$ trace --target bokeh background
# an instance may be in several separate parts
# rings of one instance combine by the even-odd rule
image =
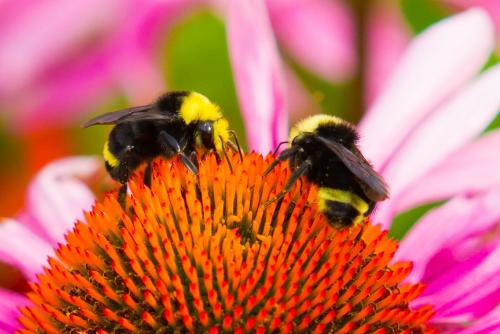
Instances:
[[[21,209],[28,182],[42,166],[57,158],[70,155],[99,154],[110,127],[79,128],[81,123],[95,115],[129,106],[149,103],[159,94],[167,90],[196,90],[206,95],[221,106],[245,146],[245,133],[231,69],[224,18],[224,1],[180,0],[147,1],[89,0],[53,1],[3,0],[0,6],[0,217],[13,216]],[[496,0],[406,0],[396,1],[374,0],[295,0],[266,0],[270,18],[285,66],[286,84],[292,123],[307,115],[320,112],[337,115],[356,123],[374,98],[410,39],[430,25],[469,6],[477,5],[485,7],[500,28],[500,2]],[[394,237],[401,237],[414,220],[434,205],[428,205],[398,216],[391,232]],[[0,265],[0,277],[11,277],[1,285],[15,284],[14,275]],[[485,68],[497,63],[500,59],[497,47]],[[499,117],[487,129],[500,127]]]

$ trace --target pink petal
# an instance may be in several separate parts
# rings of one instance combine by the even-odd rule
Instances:
[[[20,313],[16,307],[23,306],[30,304],[27,298],[19,294],[0,288],[0,333],[12,333],[20,327],[20,325],[17,319]]]
[[[272,33],[267,12],[263,3],[259,1],[243,0],[228,1],[227,22],[228,41],[231,59],[240,104],[246,126],[249,148],[264,153],[269,152],[281,141],[286,139],[288,131],[287,117],[284,96],[283,80],[280,60]]]
[[[480,263],[478,263],[476,268],[456,281],[451,283],[444,289],[438,292],[422,298],[418,298],[414,303],[417,305],[429,303],[433,304],[436,311],[436,314],[433,319],[438,322],[443,322],[448,317],[452,319],[459,318],[463,321],[471,321],[485,314],[495,307],[500,300],[500,287],[498,279],[500,276],[500,246]]]
[[[360,127],[362,137],[361,141],[362,151],[374,164],[378,170],[382,170],[394,154],[402,145],[405,139],[436,106],[474,75],[485,61],[493,48],[494,34],[492,23],[488,16],[482,9],[472,9],[465,12],[446,19],[434,25],[416,38],[409,46],[378,99],[363,120]]]
[[[453,334],[496,334],[500,333],[500,307],[496,307],[490,312],[484,316],[478,319],[472,324],[461,330],[454,331]]]
[[[462,8],[480,7],[487,11],[492,18],[495,24],[497,33],[497,44],[500,44],[500,2],[497,0],[442,0],[442,1],[459,6]]]
[[[47,257],[53,254],[53,248],[48,242],[25,226],[18,221],[10,220],[4,220],[0,222],[0,261],[11,265],[17,268],[25,275],[27,279],[32,280],[35,278],[35,274],[39,273],[47,261]]]
[[[65,61],[69,54],[76,51],[91,39],[100,39],[102,35],[111,30],[119,17],[123,14],[120,9],[118,1],[108,1],[104,3],[97,0],[76,0],[62,3],[48,2],[31,2],[19,5],[15,14],[2,24],[0,30],[0,75],[3,79],[0,88],[0,92],[7,90],[11,91],[21,87],[48,66],[53,65],[58,61]]]
[[[283,1],[279,0],[267,0],[272,22],[278,40],[291,55],[303,66],[325,80],[330,81],[342,81],[349,77],[353,74],[356,61],[354,41],[354,29],[351,14],[346,4],[336,0]]]
[[[440,207],[430,211],[410,230],[401,243],[394,260],[399,261],[403,260],[415,262],[412,272],[408,278],[411,281],[420,281],[428,270],[437,271],[427,267],[434,256],[444,250],[448,249],[452,252],[458,252],[463,241],[468,237],[484,233],[497,224],[500,217],[500,190],[496,189],[487,193],[470,198],[466,197],[457,197]]]
[[[150,103],[155,100],[157,96],[164,92],[166,85],[158,65],[152,60],[153,56],[138,48],[126,47],[122,50],[127,56],[116,63],[114,68],[115,76],[133,105]],[[129,69],[124,72],[124,68]]]
[[[432,114],[406,139],[405,143],[393,156],[391,160],[386,166],[383,173],[385,179],[391,187],[392,198],[382,204],[377,218],[381,220],[382,206],[391,206],[399,199],[399,195],[410,183],[419,181],[430,184],[426,181],[422,181],[421,177],[450,154],[477,136],[496,116],[500,107],[500,94],[497,93],[500,86],[500,64],[483,74],[474,81],[463,88],[461,92]],[[456,185],[463,181],[467,182],[465,178],[460,178],[453,181]],[[383,217],[386,222],[391,220]]]
[[[421,204],[428,203],[451,197],[455,195],[476,193],[487,190],[500,187],[500,155],[497,153],[500,146],[500,131],[494,131],[482,137],[473,143],[453,153],[445,159],[441,161],[438,165],[406,188],[406,190],[399,195],[395,203],[394,212],[401,212],[410,208]]]
[[[368,16],[367,49],[367,76],[366,99],[369,105],[377,96],[403,54],[405,48],[409,41],[410,36],[410,32],[399,12],[396,2],[374,2],[370,9]]]
[[[99,159],[92,157],[73,157],[58,160],[46,166],[36,177],[32,182],[28,191],[27,206],[21,218],[33,231],[43,237],[53,245],[64,240],[64,234],[71,229],[76,219],[83,219],[83,210],[90,210],[94,202],[94,195],[82,180],[94,176],[102,167],[102,163]]]
[[[12,126],[19,130],[29,130],[45,126],[49,123],[74,121],[77,116],[93,107],[111,94],[116,94],[116,89],[123,89],[132,104],[148,103],[166,88],[160,71],[158,61],[153,53],[159,37],[164,35],[166,29],[193,6],[196,0],[163,0],[159,1],[120,3],[120,15],[108,18],[114,20],[112,29],[100,32],[101,38],[91,40],[85,47],[85,52],[71,53],[69,59],[56,59],[40,64],[39,69],[29,77],[25,83],[1,99],[6,108],[0,108],[13,114]],[[79,44],[78,36],[73,36],[76,40],[67,43]],[[22,102],[18,97],[23,96]]]

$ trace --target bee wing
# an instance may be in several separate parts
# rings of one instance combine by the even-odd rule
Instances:
[[[154,104],[148,104],[148,105],[133,107],[120,110],[104,114],[96,117],[86,122],[81,126],[84,128],[94,125],[111,124],[115,124],[125,122],[130,122],[144,120],[170,120],[175,118],[175,114],[170,114],[164,113],[157,109]]]
[[[372,200],[377,201],[383,200],[389,197],[389,190],[387,185],[380,175],[374,171],[370,164],[355,147],[354,152],[352,152],[344,146],[339,143],[332,141],[320,136],[316,136],[324,145],[337,155],[337,156],[344,164],[359,180],[359,182],[366,196]]]

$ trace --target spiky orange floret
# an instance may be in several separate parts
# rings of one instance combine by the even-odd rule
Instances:
[[[40,274],[29,295],[34,305],[22,309],[23,333],[44,331],[50,333],[88,332],[109,333],[119,331],[170,332],[176,329],[186,332],[278,332],[393,333],[415,333],[434,332],[427,324],[433,312],[429,305],[412,310],[407,304],[422,292],[422,284],[410,285],[401,283],[411,270],[411,263],[390,263],[397,246],[396,241],[389,239],[386,232],[368,222],[349,229],[338,230],[330,226],[315,204],[316,189],[304,180],[297,183],[283,200],[265,207],[265,203],[281,190],[290,172],[286,164],[282,164],[266,177],[261,177],[271,158],[264,159],[258,154],[246,154],[242,162],[236,156],[232,156],[233,173],[225,162],[218,162],[213,155],[207,155],[199,164],[199,175],[190,174],[177,160],[158,160],[154,163],[151,189],[143,185],[139,174],[129,182],[131,191],[126,212],[117,202],[115,193],[96,205],[92,212],[86,214],[86,222],[77,222],[73,231],[67,235],[67,243],[59,247],[56,258],[50,258],[48,267]]]

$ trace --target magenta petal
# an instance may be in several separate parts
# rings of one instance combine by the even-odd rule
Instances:
[[[239,100],[246,126],[249,148],[259,152],[266,153],[273,149],[279,142],[286,139],[288,128],[283,85],[282,67],[271,28],[266,8],[261,1],[240,0],[228,1],[227,22],[228,41],[231,59]]]
[[[16,330],[19,329],[20,325],[17,319],[20,313],[16,307],[24,306],[29,304],[29,300],[25,297],[19,294],[0,288],[0,333],[12,333]]]
[[[494,45],[494,33],[493,24],[485,11],[478,9],[472,9],[446,19],[434,25],[413,40],[389,79],[387,84],[377,100],[362,121],[360,128],[362,136],[361,141],[362,150],[373,163],[378,170],[382,170],[394,154],[401,146],[404,140],[440,102],[461,86],[477,72],[488,57]]]
[[[500,85],[500,65],[497,65],[466,86],[444,105],[440,107],[415,129],[395,155],[391,159],[390,163],[386,165],[383,174],[386,180],[390,184],[393,197],[397,199],[399,192],[405,188],[411,182],[418,179],[448,155],[473,139],[494,119],[500,109],[500,94],[498,93]],[[454,183],[459,183],[465,178],[459,178]],[[496,159],[500,159],[499,154]]]
[[[482,317],[478,319],[472,324],[463,329],[454,331],[453,334],[496,334],[500,333],[500,307],[496,307],[490,312]]]
[[[35,279],[35,274],[41,271],[42,266],[46,264],[48,256],[53,254],[53,249],[51,245],[18,221],[10,220],[5,220],[0,222],[0,261],[12,265],[18,269],[30,280]]]
[[[432,169],[419,180],[417,180],[410,185],[399,195],[395,204],[395,211],[400,212],[415,206],[451,197],[455,195],[464,194],[470,194],[500,187],[500,155],[497,153],[500,146],[500,131],[496,130],[480,138],[475,142],[455,152],[442,161],[439,165]]]
[[[89,210],[94,202],[94,195],[82,179],[90,177],[96,173],[101,167],[102,162],[98,159],[93,157],[73,157],[58,160],[44,167],[29,186],[26,212],[20,217],[28,226],[45,238],[53,245],[64,240],[64,235],[73,225],[77,219],[83,219],[83,210]]]
[[[272,23],[279,42],[300,64],[320,77],[328,81],[338,81],[346,79],[353,74],[356,60],[355,54],[353,21],[349,10],[343,2],[336,0],[280,1],[282,0],[267,0]]]
[[[402,241],[394,259],[396,261],[406,260],[413,261],[414,265],[412,272],[407,279],[413,282],[421,281],[427,270],[438,271],[427,267],[433,257],[444,250],[448,249],[452,252],[457,252],[466,238],[484,233],[497,224],[500,217],[500,189],[471,198],[465,197],[457,197],[440,207],[430,211],[411,229]]]
[[[498,247],[490,255],[481,262],[477,264],[476,268],[454,282],[452,282],[444,289],[436,293],[420,298],[415,301],[418,304],[432,303],[437,313],[433,319],[438,322],[445,322],[444,319],[449,318],[459,318],[463,321],[470,321],[485,314],[497,305],[500,300],[500,286],[498,278],[500,277],[500,247]]]

